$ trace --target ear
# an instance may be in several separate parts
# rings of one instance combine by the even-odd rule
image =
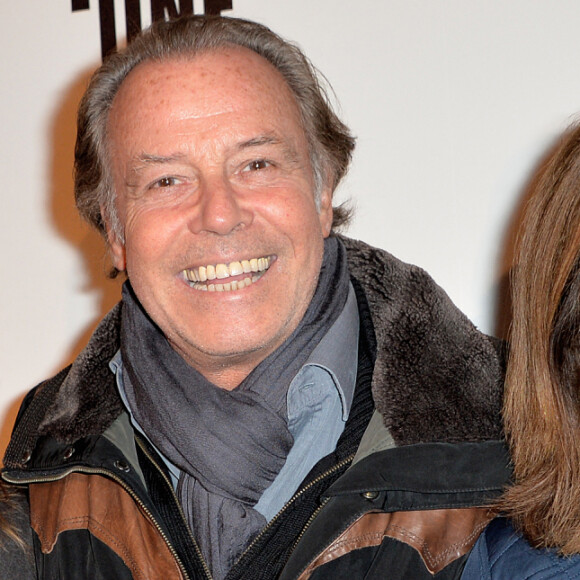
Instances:
[[[103,216],[103,220],[105,224],[106,238],[111,259],[114,267],[121,272],[126,270],[126,259],[125,244],[119,237],[118,233],[113,228],[110,223],[110,219],[105,218],[106,214],[101,207],[101,215]]]
[[[328,237],[332,228],[333,219],[332,196],[333,192],[330,186],[325,185],[322,190],[320,196],[320,201],[319,218],[324,239]]]
[[[126,267],[126,262],[125,245],[119,241],[115,233],[114,236],[114,240],[109,233],[108,236],[109,251],[113,265],[119,272],[125,271]]]

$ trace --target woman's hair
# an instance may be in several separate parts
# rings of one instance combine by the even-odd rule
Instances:
[[[278,36],[265,26],[245,20],[213,16],[188,15],[174,20],[157,22],[131,42],[125,50],[111,55],[95,73],[80,104],[77,122],[77,139],[75,153],[75,196],[78,210],[83,217],[105,235],[104,218],[122,240],[122,234],[117,216],[108,155],[107,130],[109,112],[118,90],[129,73],[141,63],[179,58],[192,58],[204,52],[239,46],[254,51],[273,65],[284,78],[296,100],[309,146],[315,184],[315,196],[318,201],[322,185],[329,183],[333,191],[347,171],[354,146],[354,140],[349,131],[333,111],[316,71],[300,49]],[[346,224],[349,217],[347,209],[340,207],[335,209],[334,227]]]
[[[15,514],[20,508],[15,496],[16,492],[13,488],[0,481],[0,558],[2,558],[2,550],[7,549],[8,542],[13,542],[23,549],[25,548],[25,543],[15,521]]]
[[[505,493],[501,507],[534,547],[556,547],[562,554],[580,553],[580,194],[580,126],[574,126],[565,134],[545,168],[527,206],[518,247],[518,261],[513,273],[512,288],[513,314],[503,414],[506,432],[511,449],[514,467],[514,485]]]

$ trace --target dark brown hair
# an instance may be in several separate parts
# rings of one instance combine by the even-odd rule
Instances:
[[[134,39],[126,49],[109,57],[95,73],[80,104],[77,123],[77,139],[75,153],[75,198],[80,215],[105,234],[102,209],[108,222],[116,233],[122,237],[115,207],[115,195],[109,170],[107,146],[107,126],[110,107],[123,81],[136,66],[147,61],[159,61],[179,57],[191,58],[197,54],[230,46],[240,46],[252,50],[267,60],[281,73],[295,97],[308,141],[316,188],[317,199],[323,184],[329,183],[334,190],[347,171],[354,146],[354,140],[348,129],[334,113],[314,67],[296,46],[284,40],[263,25],[244,20],[214,16],[187,15],[173,20],[156,22],[150,28]],[[334,228],[347,223],[350,212],[340,207],[335,209]]]
[[[512,289],[513,317],[504,406],[504,422],[513,458],[515,483],[506,493],[501,506],[535,547],[557,547],[563,555],[580,552],[580,239],[580,126],[574,126],[566,133],[547,165],[529,201],[523,223]]]
[[[4,482],[0,481],[0,502],[2,506],[0,510],[0,549],[6,549],[8,541],[11,541],[24,550],[25,543],[18,528],[13,520],[14,513],[20,509],[16,500],[15,501],[16,490]],[[0,558],[2,557],[0,550]]]

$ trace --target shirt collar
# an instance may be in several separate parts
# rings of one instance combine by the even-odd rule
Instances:
[[[349,415],[354,395],[358,365],[358,351],[359,317],[355,292],[353,286],[349,283],[349,293],[343,310],[329,330],[311,354],[304,366],[310,365],[320,367],[329,373],[339,394],[342,405],[343,420],[346,421]]]

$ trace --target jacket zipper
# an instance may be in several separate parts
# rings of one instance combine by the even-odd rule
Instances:
[[[242,560],[255,546],[260,539],[268,530],[284,513],[291,505],[294,502],[311,488],[326,478],[350,463],[351,463],[355,456],[354,452],[353,454],[338,463],[317,477],[294,495],[262,530],[250,544],[242,554],[236,563]],[[297,538],[292,547],[291,553],[296,547],[308,528],[327,502],[329,500],[324,500],[323,502],[310,517]]]
[[[320,475],[293,496],[261,531],[240,556],[236,562],[236,564],[249,554],[259,540],[268,530],[283,514],[293,502],[322,480],[351,463],[355,456],[354,453]],[[195,548],[196,553],[202,564],[208,580],[213,580],[213,578],[197,542],[191,532],[180,503],[170,482],[162,469],[158,466],[156,462],[142,443],[139,437],[135,437],[141,449],[158,471],[166,482],[177,505],[182,518],[186,524],[190,538]],[[322,509],[329,499],[325,499],[310,517],[300,533],[293,545],[292,550],[293,551],[314,519]]]
[[[181,560],[172,545],[169,539],[151,512],[133,489],[113,472],[107,470],[95,468],[75,467],[63,471],[57,476],[48,476],[23,480],[19,479],[11,479],[7,474],[3,474],[3,479],[10,483],[21,485],[26,484],[45,483],[57,481],[62,479],[73,473],[80,473],[94,475],[103,475],[117,482],[133,499],[151,521],[169,549],[182,573],[185,580],[191,580]],[[208,580],[212,580],[210,576]]]
[[[180,502],[176,494],[172,484],[167,477],[165,473],[159,466],[155,460],[150,454],[139,436],[135,436],[136,441],[140,448],[147,457],[153,466],[157,469],[164,480],[177,506],[188,533],[197,555],[202,565],[207,580],[213,580],[211,573],[203,555],[196,540],[191,532]]]

